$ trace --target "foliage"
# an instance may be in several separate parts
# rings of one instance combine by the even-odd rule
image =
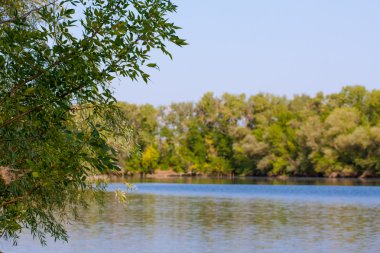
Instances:
[[[127,126],[109,88],[111,81],[117,76],[123,76],[131,79],[148,81],[147,68],[157,68],[156,64],[150,61],[151,50],[158,50],[171,57],[166,47],[169,42],[181,46],[187,44],[175,34],[179,28],[169,21],[169,14],[176,11],[176,7],[168,0],[89,0],[62,0],[40,1],[2,1],[0,5],[0,206],[0,237],[16,241],[20,232],[24,229],[29,229],[34,237],[38,237],[45,244],[45,236],[50,235],[55,239],[68,239],[61,222],[80,204],[85,204],[84,198],[79,194],[88,190],[102,190],[102,186],[92,184],[87,178],[92,175],[119,169],[116,158],[123,139],[126,146],[130,143]],[[83,11],[76,15],[77,10]]]
[[[380,176],[380,130],[379,112],[380,98],[378,90],[368,91],[362,86],[346,86],[341,92],[329,95],[319,93],[314,97],[303,95],[289,99],[268,94],[258,94],[253,96],[225,94],[220,98],[216,98],[212,93],[206,93],[198,103],[176,103],[157,109],[161,113],[150,113],[155,110],[145,111],[147,106],[129,105],[134,110],[124,110],[125,115],[133,121],[130,127],[138,129],[140,133],[136,137],[144,153],[145,143],[158,148],[159,157],[156,166],[161,169],[172,168],[179,172],[208,174],[274,176],[284,175],[295,176]],[[135,159],[126,159],[126,170],[134,173],[147,172],[141,165],[134,167]],[[139,165],[142,161],[142,157],[134,156]],[[151,122],[147,124],[143,128],[143,122]]]

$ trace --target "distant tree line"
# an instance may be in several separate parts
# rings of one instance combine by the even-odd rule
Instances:
[[[219,98],[208,92],[197,103],[187,102],[157,107],[150,105],[120,104],[133,131],[134,140],[137,144],[134,150],[122,157],[122,165],[127,173],[152,173],[158,169],[164,170],[171,169],[181,173],[219,175],[282,176],[300,176],[363,177],[380,175],[380,90],[368,91],[364,86],[346,86],[338,93],[325,95],[321,92],[313,96],[299,95],[289,98],[262,93],[248,97],[244,94],[236,95],[226,93]]]

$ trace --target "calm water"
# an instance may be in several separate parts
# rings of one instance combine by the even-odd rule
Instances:
[[[101,213],[95,204],[83,213],[83,221],[68,226],[70,237],[70,243],[51,243],[43,249],[28,237],[21,239],[17,247],[11,247],[9,243],[0,241],[0,249],[6,252],[136,252],[140,253],[191,252],[214,252],[218,253],[259,252],[366,252],[371,253],[380,252],[380,188],[374,180],[365,186],[340,186],[325,182],[323,186],[316,186],[314,182],[308,185],[301,181],[301,185],[256,184],[226,181],[221,184],[213,184],[209,181],[192,184],[166,183],[136,183],[138,190],[130,195],[128,207],[116,203],[112,191],[108,194],[105,208]],[[111,184],[109,191],[123,187],[123,184]]]

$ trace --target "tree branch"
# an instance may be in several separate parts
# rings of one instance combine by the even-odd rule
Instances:
[[[35,75],[31,76],[18,84],[10,90],[0,103],[0,106],[4,104],[6,97],[11,97],[20,89],[25,85],[30,82],[38,78],[44,74],[44,72],[48,71],[59,64],[60,62],[59,58],[58,60],[51,65],[46,69],[38,71]]]
[[[41,186],[38,185],[36,186],[25,193],[24,195],[18,196],[14,198],[4,202],[0,203],[0,208],[2,208],[6,206],[10,205],[26,198],[27,197],[31,196],[31,194]]]
[[[53,1],[39,7],[34,8],[25,13],[19,17],[12,18],[5,20],[0,20],[0,24],[11,23],[15,22],[20,19],[23,19],[36,12],[37,12],[42,9],[51,5],[55,4],[58,0],[53,0]]]
[[[0,129],[14,122],[15,121],[16,121],[27,115],[37,109],[43,106],[39,105],[29,109],[29,110],[26,111],[13,117],[12,117],[0,125]]]
[[[58,57],[58,60],[51,65],[46,69],[40,71],[36,73],[36,74],[21,82],[11,89],[11,91],[5,96],[11,97],[20,89],[26,84],[38,78],[51,69],[61,63],[61,61]],[[22,118],[32,112],[38,109],[42,109],[42,105],[38,105],[20,114],[9,119],[0,125],[0,129]],[[62,99],[71,94],[85,87],[88,84],[83,84],[79,86],[65,92],[56,98]],[[135,40],[130,44],[130,46],[129,50],[142,39],[142,34],[139,34]],[[97,28],[93,33],[90,39],[93,39],[99,32],[100,28]],[[5,98],[0,102],[0,106],[4,104],[6,98]],[[122,59],[118,59],[115,63],[119,63]],[[82,48],[84,52],[85,51],[87,50]],[[56,0],[53,2],[58,1]]]

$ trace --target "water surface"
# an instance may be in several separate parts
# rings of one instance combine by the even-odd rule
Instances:
[[[127,207],[116,202],[112,190],[124,186],[120,184],[111,184],[104,209],[101,213],[99,206],[92,204],[89,209],[83,211],[83,220],[68,226],[70,237],[70,244],[51,243],[43,249],[37,243],[26,237],[22,239],[17,247],[11,247],[9,243],[1,242],[0,249],[6,252],[133,252],[145,253],[172,252],[229,252],[271,252],[378,252],[380,245],[380,186],[350,186],[328,185],[322,186],[308,185],[238,184],[232,182],[224,184],[183,184],[167,183],[136,183],[138,190],[130,195]]]

